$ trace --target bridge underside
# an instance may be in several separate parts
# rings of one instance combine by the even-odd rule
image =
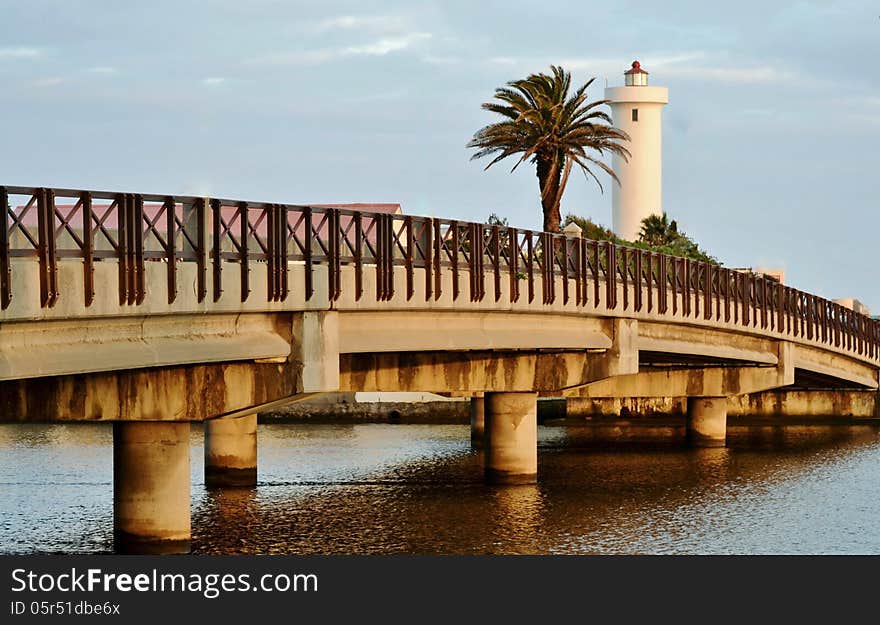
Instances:
[[[0,382],[0,413],[5,421],[197,421],[220,416],[252,413],[255,408],[296,396],[300,393],[296,385],[302,366],[295,363],[216,363],[200,365],[186,365],[125,371],[34,378]]]
[[[404,328],[395,332],[394,313],[317,311],[313,312],[85,320],[75,327],[64,321],[0,325],[0,345],[5,346],[0,364],[0,416],[11,421],[138,421],[197,421],[253,412],[265,406],[323,392],[376,392],[415,391],[477,396],[487,392],[534,392],[546,396],[597,398],[732,397],[783,388],[840,389],[877,389],[877,370],[869,364],[808,345],[699,328],[622,318],[577,319],[569,316],[406,311]],[[107,357],[93,357],[98,349]]]

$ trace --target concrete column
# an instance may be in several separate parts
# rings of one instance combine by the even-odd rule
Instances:
[[[485,394],[485,471],[487,481],[494,483],[515,484],[535,483],[537,479],[537,392],[492,392]]]
[[[688,444],[695,447],[725,447],[726,439],[727,413],[727,397],[687,397],[687,423],[686,427]]]
[[[257,414],[252,414],[244,417],[207,420],[205,424],[204,458],[205,466],[205,482],[207,487],[254,487],[257,482]]]
[[[191,533],[190,514],[190,424],[186,422],[114,422],[114,535],[115,551],[122,553],[185,553],[189,551]]]
[[[470,402],[471,447],[475,449],[482,449],[484,445],[485,431],[485,402],[484,397],[471,397]]]

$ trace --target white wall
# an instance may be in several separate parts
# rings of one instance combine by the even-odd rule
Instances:
[[[667,100],[667,89],[660,87],[617,87],[606,89],[605,98],[611,100],[613,124],[628,134],[631,139],[627,146],[632,155],[627,160],[614,154],[611,165],[621,183],[612,182],[612,228],[615,234],[627,240],[638,239],[642,219],[653,214],[662,214],[662,109]],[[632,121],[632,109],[638,109],[638,121]]]

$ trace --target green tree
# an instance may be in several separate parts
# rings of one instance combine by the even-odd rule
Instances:
[[[642,220],[642,226],[640,232],[639,240],[654,246],[668,245],[677,241],[680,237],[676,220],[669,221],[666,212],[661,215],[653,214]]]
[[[563,228],[573,223],[581,228],[583,237],[591,240],[608,241],[625,244],[626,242],[615,236],[611,230],[601,225],[594,222],[590,219],[571,214],[567,214],[563,223]]]
[[[482,108],[507,118],[478,130],[467,145],[477,150],[471,159],[493,156],[486,169],[507,157],[519,155],[511,171],[527,160],[534,163],[539,184],[545,232],[557,232],[560,228],[560,204],[572,167],[576,165],[587,177],[591,177],[603,188],[593,168],[601,169],[620,184],[612,169],[597,157],[614,153],[627,159],[629,153],[623,143],[630,139],[625,132],[612,126],[610,116],[599,109],[608,100],[588,101],[586,91],[595,79],[590,79],[570,96],[571,74],[558,66],[551,66],[551,74],[538,73],[519,80],[508,82],[507,86],[496,89],[493,102],[483,103]]]
[[[491,226],[507,227],[509,226],[509,222],[507,218],[503,218],[499,216],[494,212],[489,215],[486,223]]]

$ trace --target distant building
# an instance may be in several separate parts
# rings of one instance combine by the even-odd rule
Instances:
[[[871,316],[871,312],[869,308],[858,300],[854,298],[843,298],[834,300],[834,303],[854,311],[854,312],[862,314],[867,316]]]
[[[772,279],[781,284],[785,284],[785,271],[782,269],[773,269],[758,267],[754,272]]]
[[[743,268],[732,268],[732,270],[743,273],[754,274],[771,280],[780,284],[784,284],[785,274],[784,270],[780,269],[754,268],[747,267]]]

